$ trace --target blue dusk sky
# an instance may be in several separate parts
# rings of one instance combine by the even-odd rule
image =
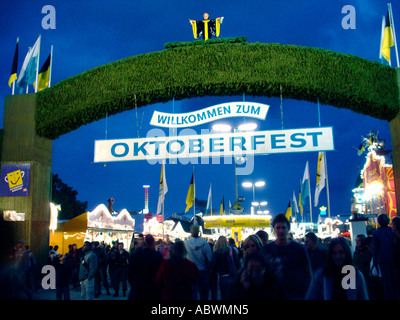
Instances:
[[[80,1],[3,0],[0,4],[1,19],[0,24],[0,123],[2,123],[5,96],[12,94],[8,82],[17,37],[19,37],[19,71],[29,46],[33,45],[40,33],[42,37],[40,60],[41,66],[50,52],[50,46],[54,45],[52,77],[52,85],[96,67],[128,57],[163,50],[165,42],[194,41],[189,19],[201,20],[204,12],[208,12],[211,19],[224,16],[220,38],[245,36],[249,43],[277,43],[320,48],[353,55],[372,61],[379,61],[379,52],[382,17],[387,11],[387,2],[378,0],[318,1],[314,0],[246,1],[241,0],[213,1],[150,0]],[[222,103],[243,100],[243,96],[233,97],[203,97],[152,105],[111,116],[81,127],[54,140],[52,171],[77,191],[79,201],[88,201],[89,212],[101,203],[107,204],[107,198],[115,198],[114,209],[118,212],[125,208],[129,211],[143,210],[144,205],[144,184],[150,185],[149,208],[154,214],[157,207],[160,166],[141,161],[94,163],[94,141],[106,138],[115,139],[144,137],[151,128],[150,120],[154,111],[173,112],[189,112]],[[327,152],[327,162],[332,215],[350,214],[352,189],[365,161],[365,154],[358,156],[357,150],[362,138],[371,131],[379,131],[380,137],[386,141],[386,149],[391,149],[389,122],[326,105],[320,105],[320,126],[333,128],[335,150]],[[315,191],[318,152],[261,155],[254,158],[254,166],[250,175],[238,175],[238,194],[247,198],[244,203],[245,213],[249,213],[253,192],[241,186],[242,182],[264,180],[266,185],[255,192],[256,201],[268,201],[266,208],[273,215],[285,211],[294,191],[298,197],[299,182],[309,161],[312,199]],[[213,206],[218,209],[223,193],[227,206],[235,201],[235,187],[234,164],[221,162],[220,164],[166,164],[166,177],[168,188],[165,205],[166,218],[174,212],[182,213],[185,209],[185,201],[194,165],[196,177],[196,198],[206,200],[211,181],[213,186]],[[286,129],[319,127],[317,104],[288,99],[283,96],[283,122]],[[246,100],[270,105],[265,121],[257,120],[258,130],[279,130],[282,126],[280,98],[244,96]],[[50,4],[56,9],[56,29],[42,29],[42,7]],[[344,5],[353,5],[356,16],[355,29],[343,29],[342,24]],[[320,206],[327,205],[326,189],[323,189],[317,209],[313,207],[315,222]],[[400,21],[400,4],[393,2],[394,21]],[[232,117],[228,123],[236,126],[244,120]],[[212,128],[210,124],[192,128],[197,131]],[[395,53],[392,49],[392,61],[395,66]]]

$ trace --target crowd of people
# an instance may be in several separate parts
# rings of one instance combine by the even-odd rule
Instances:
[[[80,288],[82,299],[93,300],[104,294],[116,297],[121,295],[130,300],[244,300],[252,299],[279,300],[378,300],[385,299],[396,300],[400,298],[400,217],[395,217],[391,222],[385,213],[378,216],[379,227],[370,235],[357,235],[354,253],[351,247],[350,241],[344,237],[337,237],[323,242],[312,232],[307,233],[303,239],[293,239],[290,233],[290,224],[284,214],[279,214],[271,221],[275,239],[270,241],[267,233],[261,230],[249,236],[237,247],[233,239],[220,236],[217,241],[207,241],[200,237],[200,227],[194,223],[191,227],[191,236],[185,240],[176,239],[172,241],[155,240],[151,234],[135,238],[128,252],[122,243],[114,242],[112,246],[97,242],[84,242],[82,249],[70,244],[68,254],[60,255],[57,246],[50,248],[48,264],[54,266],[56,273],[56,299],[70,299],[70,288]],[[16,270],[15,274],[23,274],[22,270],[28,269],[29,252],[20,243],[15,255]],[[354,276],[355,286],[343,286],[344,278],[349,275],[342,270],[346,266],[354,267],[355,272]],[[29,276],[19,279],[20,283],[28,283]]]

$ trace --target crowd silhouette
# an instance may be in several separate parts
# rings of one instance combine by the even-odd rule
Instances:
[[[357,236],[355,250],[351,248],[350,239],[343,237],[321,240],[311,231],[301,239],[293,239],[290,233],[290,225],[284,214],[278,214],[272,221],[274,240],[269,240],[267,233],[261,230],[249,236],[237,247],[234,240],[221,236],[215,241],[201,239],[199,225],[192,224],[189,239],[169,241],[156,240],[151,234],[141,235],[133,240],[130,249],[125,249],[123,243],[115,242],[111,245],[97,242],[85,242],[81,248],[72,243],[67,254],[59,255],[57,246],[49,248],[48,265],[54,266],[56,273],[56,300],[71,300],[70,290],[80,290],[82,300],[93,300],[103,295],[114,297],[124,297],[129,300],[382,300],[398,300],[400,284],[400,217],[391,219],[383,213],[377,217],[379,228]],[[35,289],[34,269],[36,262],[32,253],[21,240],[8,255],[6,263],[2,263],[0,278],[2,290],[0,297],[4,299],[32,299]],[[346,266],[354,267],[355,287],[346,287],[343,283],[347,273],[343,271]]]

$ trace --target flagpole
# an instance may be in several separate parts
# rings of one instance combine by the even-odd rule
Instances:
[[[328,215],[329,219],[331,217],[330,206],[330,202],[329,185],[328,174],[327,165],[326,152],[324,152],[324,156],[325,174],[326,185],[327,197],[328,211]]]
[[[309,192],[309,197],[310,213],[310,221],[312,224],[312,204],[311,195],[310,180],[311,180],[309,176],[308,182]]]
[[[389,14],[389,19],[391,20],[390,22],[392,29],[394,41],[396,54],[397,66],[399,69],[399,60],[397,44],[396,36],[395,32],[395,28],[393,18],[393,14],[392,10],[391,3],[388,3],[387,6],[388,6]]]
[[[49,79],[48,88],[52,87],[51,86],[52,69],[53,55],[53,45],[51,45],[50,61]]]
[[[299,192],[300,190],[299,195],[299,209],[301,216],[301,221],[303,224],[303,218],[304,208],[303,203],[301,203],[301,192],[302,181],[300,178],[300,188]],[[301,204],[301,205],[300,207],[300,202]]]
[[[164,187],[165,183],[164,179],[165,173],[165,167],[164,162],[163,160],[162,167],[162,179],[163,187],[162,192],[163,196],[162,207],[162,211],[163,227],[163,241],[165,241],[165,237],[164,214],[164,206],[165,200]],[[159,196],[160,198],[160,195]]]
[[[13,81],[12,86],[12,95],[14,95],[15,91],[15,83],[17,79]],[[17,41],[16,42],[18,46],[19,41],[19,37],[17,37]],[[18,73],[17,74],[18,76]]]
[[[41,35],[39,34],[38,51],[37,63],[36,74],[35,90],[35,94],[37,92],[38,88],[38,82],[39,66],[40,53],[41,39]]]
[[[195,209],[195,205],[196,193],[195,183],[194,166],[193,167],[193,213],[194,217],[193,215],[194,222],[196,222]],[[194,223],[196,224],[198,223]]]
[[[211,197],[210,201],[211,199],[210,204],[211,202],[210,206],[211,205],[210,209],[211,211],[211,216],[212,214],[212,207],[213,209],[212,202],[212,182],[210,182],[210,189],[211,193]]]
[[[382,23],[381,34],[381,38],[379,50],[379,58],[381,61],[382,63],[382,47],[384,35],[385,25],[385,16],[382,16]]]
[[[162,207],[162,211],[163,227],[163,241],[165,241],[165,232],[164,219],[165,221],[164,216],[164,207],[165,197],[163,200]]]

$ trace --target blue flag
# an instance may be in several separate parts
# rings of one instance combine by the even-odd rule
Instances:
[[[40,48],[40,42],[41,36],[39,36],[33,47],[29,49],[29,50],[25,58],[19,75],[16,84],[19,89],[19,93],[23,93],[24,89],[29,85],[31,85],[35,82],[38,65],[39,54]]]

